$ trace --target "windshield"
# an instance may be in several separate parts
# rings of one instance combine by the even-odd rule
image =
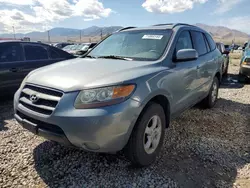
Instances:
[[[85,51],[89,49],[89,45],[85,45],[80,49],[84,51]]]
[[[140,30],[138,31],[127,31],[114,34],[109,37],[103,41],[91,51],[88,55],[93,57],[114,56],[124,57],[133,59],[138,60],[157,60],[162,56],[170,38],[172,31],[170,30]]]
[[[71,50],[76,50],[77,49],[79,45],[73,45],[71,48]]]
[[[63,50],[67,50],[73,48],[71,47],[75,45],[68,45],[64,47]]]

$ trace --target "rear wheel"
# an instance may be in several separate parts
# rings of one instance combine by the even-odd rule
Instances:
[[[130,137],[129,141],[124,150],[125,154],[132,163],[137,166],[147,166],[153,163],[158,155],[162,146],[164,138],[164,134],[166,125],[166,119],[165,114],[163,109],[160,104],[154,103],[150,103],[146,108],[143,113],[139,118]]]
[[[212,108],[215,104],[217,100],[218,96],[219,85],[219,81],[217,77],[214,77],[214,79],[208,95],[202,102],[202,105],[206,108]]]

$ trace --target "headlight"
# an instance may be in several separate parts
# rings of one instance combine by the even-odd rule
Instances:
[[[86,108],[93,108],[107,106],[115,104],[122,102],[128,98],[133,92],[135,89],[135,85],[124,85],[122,86],[118,86],[106,87],[94,89],[89,89],[81,91],[78,95],[75,102],[75,108],[79,109]]]

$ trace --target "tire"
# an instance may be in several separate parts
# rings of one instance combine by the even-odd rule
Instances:
[[[204,108],[210,108],[214,107],[215,103],[216,104],[218,96],[219,85],[219,81],[217,77],[214,77],[213,82],[212,84],[208,95],[201,103]],[[216,84],[216,88],[214,88],[215,86]]]
[[[147,106],[140,116],[136,123],[129,140],[125,148],[124,147],[124,152],[127,157],[132,163],[134,165],[138,167],[142,167],[151,165],[156,159],[159,153],[163,143],[164,138],[164,134],[166,126],[166,119],[165,114],[163,108],[159,104],[151,102]],[[153,122],[154,122],[157,117],[157,119],[158,125],[156,126],[157,130],[161,128],[160,135],[156,134],[156,138],[159,138],[158,139],[158,143],[156,147],[155,148],[152,143],[148,149],[145,149],[145,147],[150,145],[149,144],[150,141],[149,136],[145,131],[150,129],[150,131],[153,126],[153,124],[149,124]],[[152,127],[148,129],[146,128],[151,126]],[[153,147],[150,149],[151,145]],[[156,140],[153,141],[157,141],[157,139]]]

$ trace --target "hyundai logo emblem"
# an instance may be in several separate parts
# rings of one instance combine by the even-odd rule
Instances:
[[[32,103],[36,103],[39,99],[39,98],[36,94],[32,94],[31,96],[30,94],[30,100]]]

